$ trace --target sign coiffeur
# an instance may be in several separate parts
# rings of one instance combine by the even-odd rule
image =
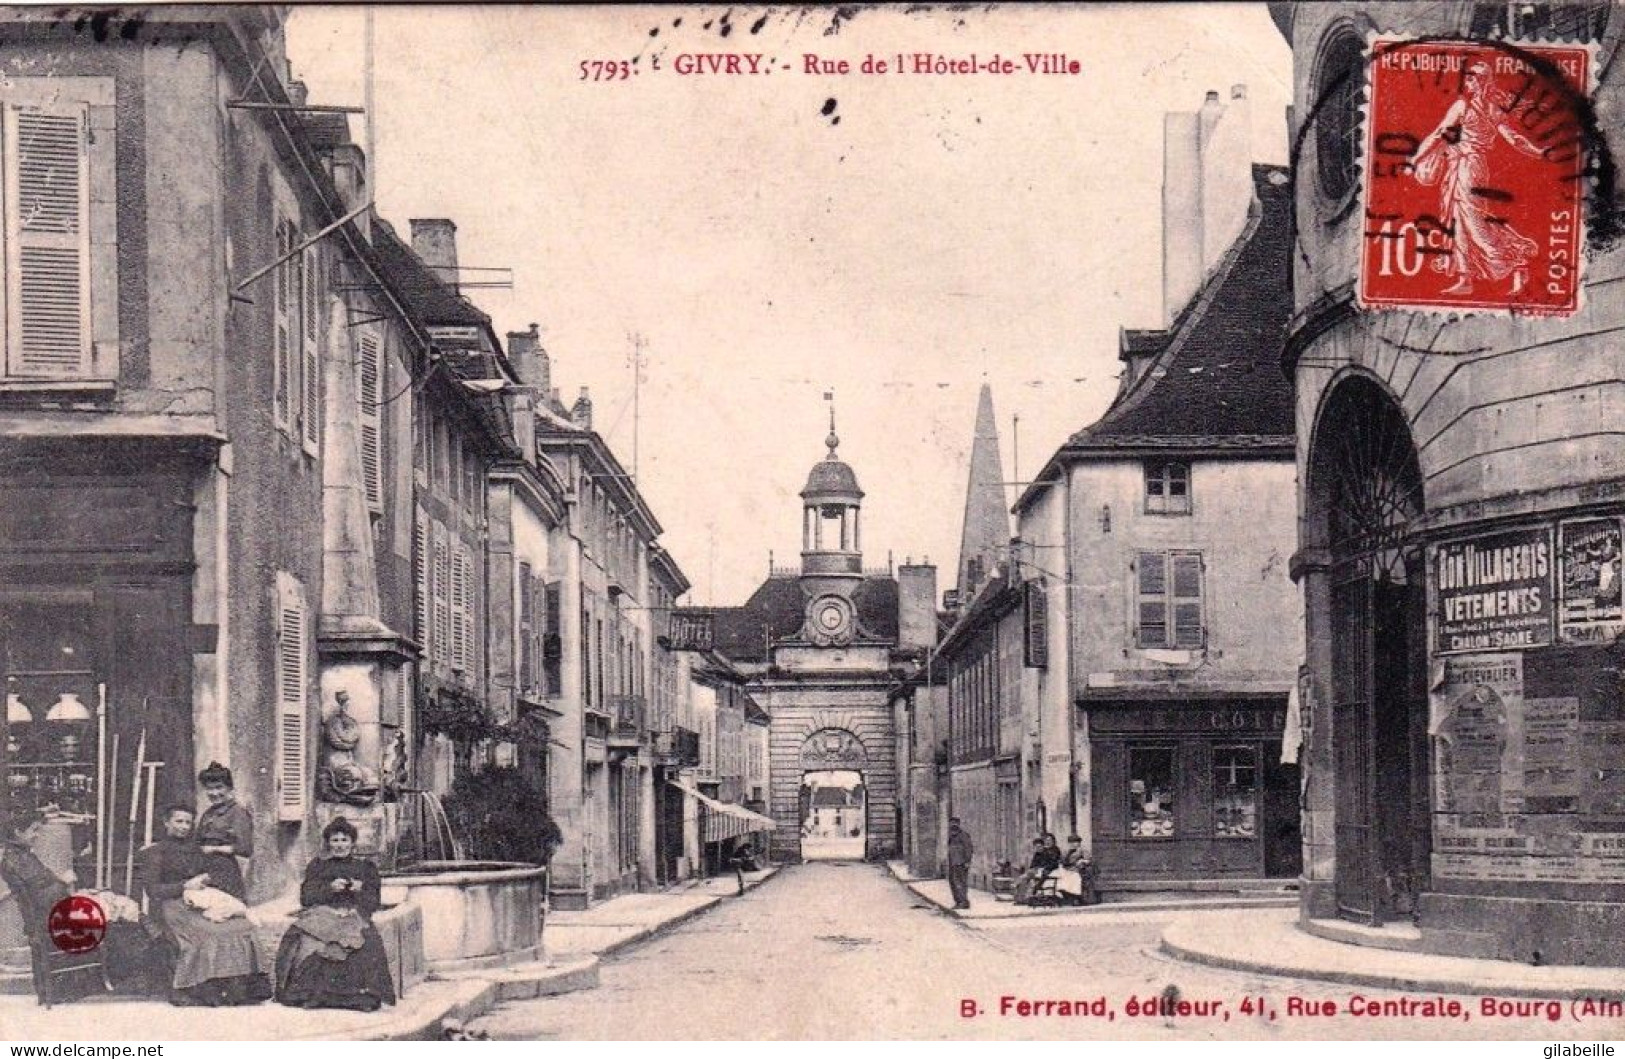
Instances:
[[[1435,617],[1436,651],[1441,654],[1492,650],[1518,650],[1551,644],[1554,609],[1552,587],[1553,559],[1552,533],[1548,527],[1532,527],[1505,531],[1436,544],[1431,548],[1430,569],[1431,610]]]

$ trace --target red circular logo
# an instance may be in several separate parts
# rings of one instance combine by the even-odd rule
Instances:
[[[73,895],[57,902],[49,913],[47,927],[54,945],[61,951],[69,953],[84,953],[96,949],[101,943],[106,932],[107,920],[103,909],[94,899],[80,895]]]

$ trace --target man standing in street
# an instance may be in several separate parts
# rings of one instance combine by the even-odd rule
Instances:
[[[973,853],[973,845],[969,834],[962,828],[960,819],[955,817],[950,819],[947,843],[947,875],[954,902],[953,908],[957,910],[969,909],[968,890],[968,875]]]

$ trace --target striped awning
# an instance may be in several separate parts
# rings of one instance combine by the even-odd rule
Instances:
[[[719,842],[753,832],[773,831],[777,824],[770,818],[737,805],[718,801],[700,792],[691,786],[675,781],[668,781],[670,785],[683,791],[698,802],[702,810],[701,823],[701,840],[705,843]]]

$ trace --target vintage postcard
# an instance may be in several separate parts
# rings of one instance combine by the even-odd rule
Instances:
[[[1625,610],[1625,270],[1619,165],[1625,12],[1611,2],[673,6],[138,5],[90,8],[0,7],[0,959],[0,1038],[72,1054],[217,1041],[979,1040],[1540,1042],[1546,1056],[1603,1055],[1625,1028]]]

